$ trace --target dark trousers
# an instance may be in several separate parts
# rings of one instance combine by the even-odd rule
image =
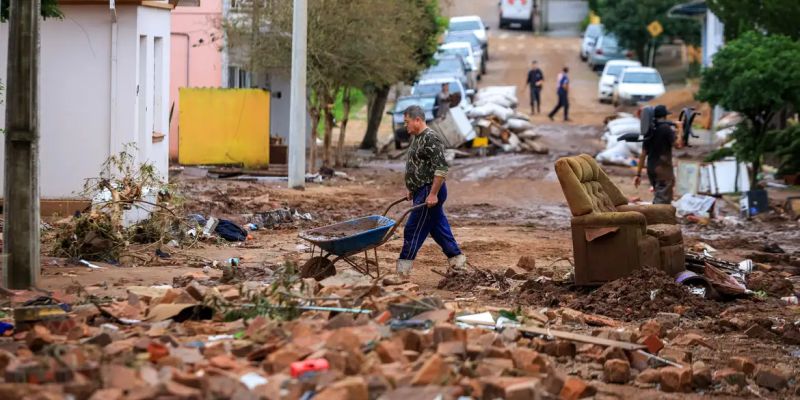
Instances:
[[[564,120],[568,120],[569,103],[568,99],[567,92],[562,90],[557,91],[558,97],[558,103],[554,109],[553,109],[549,115],[550,118],[552,119],[559,110],[563,107],[564,111]]]
[[[429,234],[442,249],[448,259],[457,256],[462,253],[453,235],[443,207],[447,197],[447,189],[444,183],[438,194],[438,202],[436,206],[428,208],[427,207],[413,211],[410,215],[404,229],[404,243],[399,258],[403,260],[414,260],[419,250]],[[431,190],[431,185],[426,185],[416,191],[413,195],[413,205],[423,204]]]
[[[530,104],[532,113],[534,110],[538,113],[541,113],[541,109],[540,88],[534,86],[530,90]]]
[[[662,179],[657,176],[659,174],[652,173],[648,173],[648,177],[654,190],[654,195],[653,204],[671,204],[674,194],[674,189],[675,181],[674,177],[666,177]]]

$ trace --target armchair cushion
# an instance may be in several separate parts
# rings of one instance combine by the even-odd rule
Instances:
[[[597,227],[618,227],[628,225],[633,225],[639,228],[642,234],[646,233],[646,221],[644,215],[637,212],[630,211],[628,212],[610,212],[594,213],[573,217],[572,222],[572,226]]]
[[[661,246],[668,246],[682,243],[682,233],[679,225],[665,224],[655,224],[653,225],[647,225],[646,232],[649,235],[657,238]]]
[[[648,225],[655,224],[677,224],[676,209],[671,205],[666,204],[644,205],[632,205],[626,204],[624,205],[620,205],[616,207],[618,211],[634,211],[642,213],[645,217]]]

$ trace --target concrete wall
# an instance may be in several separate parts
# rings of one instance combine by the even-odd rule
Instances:
[[[200,7],[177,7],[172,13],[171,78],[169,108],[174,106],[172,119],[170,123],[170,159],[177,160],[178,156],[178,143],[179,87],[221,87],[223,83],[224,68],[222,47],[224,38],[221,26],[222,20],[223,0],[202,0]]]
[[[580,24],[587,16],[589,12],[588,2],[584,0],[542,0],[543,14],[545,29],[552,31],[563,31],[578,32],[580,29]]]
[[[109,156],[122,150],[124,144],[134,142],[139,149],[138,161],[151,161],[166,180],[168,170],[167,138],[161,143],[152,143],[152,131],[145,128],[166,129],[168,110],[164,105],[168,100],[169,74],[169,10],[137,6],[117,6],[117,63],[112,63],[111,17],[107,5],[89,6],[65,5],[60,8],[65,16],[63,20],[49,19],[41,23],[40,93],[40,186],[42,199],[60,199],[79,198],[86,178],[98,177],[103,163]],[[137,91],[139,82],[139,35],[146,35],[146,51],[152,60],[154,36],[162,37],[160,46],[164,51],[161,60],[161,84],[164,88],[158,96],[154,96],[155,70],[152,61],[143,75],[145,83],[141,88],[144,116],[140,122]],[[6,82],[8,25],[0,24],[0,79]],[[5,106],[0,104],[0,114],[5,115]],[[4,179],[0,163],[0,185]],[[0,141],[0,151],[4,151],[4,144]]]

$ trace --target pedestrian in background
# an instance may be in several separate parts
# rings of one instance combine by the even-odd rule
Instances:
[[[569,68],[565,66],[562,71],[558,76],[557,81],[557,89],[558,103],[548,116],[552,121],[555,114],[563,107],[564,111],[564,121],[571,121],[568,117],[569,105],[568,95],[569,91],[569,78],[568,76]]]
[[[529,70],[527,75],[526,86],[529,86],[530,92],[530,102],[531,110],[530,114],[532,115],[536,112],[541,114],[541,100],[540,93],[543,85],[544,79],[542,71],[538,66],[536,60],[533,60],[531,64],[531,69]]]
[[[442,119],[446,118],[449,112],[450,106],[450,99],[449,86],[446,82],[441,85],[441,91],[437,94],[434,105],[435,113],[435,117],[438,119]]]

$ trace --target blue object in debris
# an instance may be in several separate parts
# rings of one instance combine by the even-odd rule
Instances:
[[[214,232],[227,241],[245,241],[248,235],[246,231],[235,223],[231,221],[227,220],[219,220]]]
[[[6,333],[8,331],[13,331],[14,327],[12,324],[0,321],[0,335],[2,335]]]

